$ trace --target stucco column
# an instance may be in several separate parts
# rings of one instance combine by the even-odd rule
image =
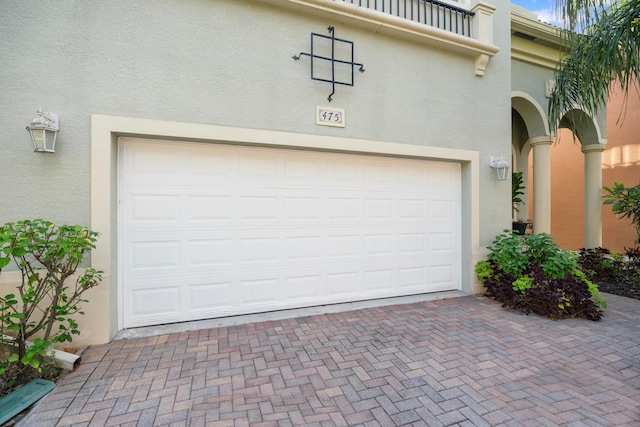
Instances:
[[[551,145],[553,142],[553,138],[549,136],[542,136],[530,139],[529,143],[533,151],[533,210],[534,212],[533,233],[551,233]]]
[[[584,248],[594,248],[602,246],[602,152],[606,149],[606,144],[592,144],[581,147],[584,154],[584,214]]]

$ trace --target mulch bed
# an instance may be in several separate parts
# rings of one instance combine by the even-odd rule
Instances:
[[[634,282],[630,280],[621,280],[617,281],[603,281],[598,284],[599,291],[625,297],[632,298],[640,300],[640,283]]]

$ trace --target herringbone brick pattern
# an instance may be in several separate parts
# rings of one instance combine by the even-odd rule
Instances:
[[[203,330],[139,339],[120,340],[90,348],[83,354],[81,367],[61,380],[58,385],[20,424],[26,426],[399,426],[603,426],[640,425],[640,301],[608,295],[609,307],[601,323],[577,319],[553,321],[535,316],[524,316],[501,308],[499,303],[477,295],[459,298]]]

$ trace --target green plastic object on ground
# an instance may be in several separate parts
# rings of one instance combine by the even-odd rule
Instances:
[[[48,393],[55,388],[55,383],[42,379],[36,379],[16,390],[1,398],[0,399],[0,425],[6,422],[43,397]]]

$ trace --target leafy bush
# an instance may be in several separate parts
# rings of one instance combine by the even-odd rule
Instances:
[[[603,197],[605,199],[604,204],[607,205],[611,205],[613,213],[620,216],[620,218],[629,218],[635,227],[638,235],[638,242],[640,242],[640,184],[634,187],[626,188],[622,183],[614,183],[613,188],[603,187],[603,188],[606,193]]]
[[[602,315],[601,308],[606,308],[606,301],[598,295],[598,288],[578,267],[577,257],[573,252],[560,249],[546,233],[520,236],[506,229],[503,234],[497,236],[489,250],[488,260],[476,263],[476,274],[487,289],[487,295],[503,303],[503,306],[511,308],[527,313],[533,312],[554,319],[573,317],[584,317],[591,320],[599,320]]]
[[[619,280],[623,277],[624,273],[625,264],[622,256],[607,249],[599,247],[592,249],[580,248],[578,261],[580,269],[586,274],[589,280],[599,283],[604,280]]]
[[[85,254],[94,248],[98,233],[81,226],[64,225],[57,227],[51,222],[37,219],[4,224],[0,229],[0,269],[13,261],[21,273],[22,279],[15,292],[0,298],[0,344],[3,350],[0,354],[0,377],[9,372],[20,372],[20,365],[39,370],[42,358],[54,343],[71,342],[73,335],[79,334],[78,325],[72,315],[84,314],[80,308],[83,293],[99,284],[102,272],[91,268],[85,269],[72,284],[67,280],[75,274]],[[34,343],[27,344],[32,338]]]
[[[640,246],[632,248],[625,248],[625,256],[627,259],[627,267],[630,268],[640,270]]]
[[[640,246],[632,248],[625,248],[625,256],[626,260],[624,273],[627,280],[629,282],[633,285],[640,287]]]

